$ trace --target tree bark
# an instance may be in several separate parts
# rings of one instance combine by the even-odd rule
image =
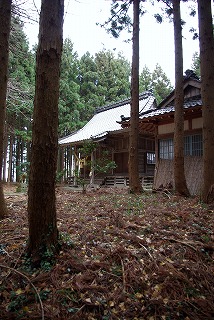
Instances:
[[[175,126],[174,137],[174,174],[175,190],[180,194],[185,196],[189,196],[189,190],[188,192],[186,181],[184,169],[184,115],[183,106],[184,102],[183,79],[183,60],[182,37],[182,29],[180,9],[180,0],[173,0],[173,13],[174,35],[175,57],[175,103],[174,122]]]
[[[142,186],[140,182],[139,173],[139,162],[138,153],[139,131],[139,6],[140,0],[134,0],[133,3],[133,46],[132,65],[132,69],[131,92],[131,109],[130,122],[129,145],[129,188],[131,193],[138,193],[142,192]]]
[[[201,84],[201,92],[203,104],[202,110],[203,122],[203,183],[202,200],[207,203],[214,202],[214,42],[213,27],[211,5],[211,0],[198,0],[198,9],[199,31],[200,55]]]
[[[4,196],[2,181],[2,168],[3,162],[4,140],[4,129],[6,113],[6,99],[7,89],[8,71],[9,49],[9,38],[10,32],[11,16],[11,12],[12,0],[0,0],[0,219],[4,217],[7,213],[7,209],[5,201]]]
[[[29,178],[28,207],[29,232],[28,253],[31,257],[34,265],[39,265],[47,250],[53,255],[57,252],[58,246],[58,234],[56,218],[55,191],[55,183],[57,164],[58,138],[58,109],[59,89],[60,67],[63,38],[62,34],[63,26],[64,0],[42,0],[39,31],[39,41],[36,60],[36,82],[33,117],[32,140],[31,161]]]
[[[7,165],[7,158],[8,142],[8,133],[7,126],[5,123],[4,132],[4,140],[3,145],[4,143],[3,150],[4,150],[3,153],[3,163],[2,180],[4,182],[6,182]]]
[[[21,153],[20,155],[21,150],[20,149],[21,144],[21,140],[18,136],[16,139],[15,152],[16,160],[15,158],[16,172],[16,182],[19,183],[20,181],[20,172],[21,174],[20,165],[21,163],[20,158]]]
[[[13,133],[10,133],[10,137],[9,152],[8,168],[8,174],[7,181],[9,185],[12,180],[12,168],[13,164],[12,166],[13,159],[12,161],[13,157],[13,151],[14,137]]]

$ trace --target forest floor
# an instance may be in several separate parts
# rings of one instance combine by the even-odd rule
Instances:
[[[57,187],[57,203],[58,227],[62,245],[61,250],[52,266],[46,259],[39,270],[31,270],[28,259],[24,256],[28,235],[27,212],[27,193],[17,193],[15,186],[5,187],[5,195],[9,211],[8,216],[0,222],[0,319],[67,319],[108,320],[112,319],[153,320],[201,320],[214,319],[214,208],[205,205],[197,198],[186,199],[167,192],[153,193],[145,193],[141,195],[131,195],[124,189],[102,189],[95,191],[89,191],[85,194],[64,188]]]

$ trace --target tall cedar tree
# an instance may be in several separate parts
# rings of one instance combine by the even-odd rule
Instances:
[[[203,106],[202,110],[203,118],[203,161],[204,159],[203,168],[203,190],[202,195],[203,201],[207,203],[214,202],[214,45],[213,28],[211,6],[211,0],[198,0],[198,9],[199,31],[200,55],[201,84],[202,88],[201,92],[202,96]]]
[[[140,182],[139,175],[139,163],[138,152],[139,130],[139,13],[140,9],[139,8],[140,0],[134,0],[133,3],[133,47],[132,64],[131,87],[131,109],[129,141],[129,187],[131,193],[138,193],[142,192],[142,186]]]
[[[7,78],[8,72],[9,48],[9,37],[10,33],[11,15],[12,0],[0,0],[0,218],[2,218],[6,215],[7,209],[4,197],[2,182],[2,168],[3,160],[4,138],[4,128],[5,124],[6,106],[7,83],[8,77]]]
[[[57,164],[58,134],[57,135],[58,123],[58,111],[59,89],[60,67],[63,39],[63,26],[64,4],[64,0],[42,0],[39,30],[39,41],[36,59],[36,81],[33,120],[31,162],[29,180],[28,203],[29,237],[28,247],[27,249],[34,265],[39,265],[45,252],[49,249],[53,254],[57,251],[58,237],[58,233],[56,221],[55,188],[55,180]]]
[[[187,186],[185,177],[184,164],[184,122],[183,105],[184,101],[183,80],[183,61],[182,38],[182,26],[180,10],[180,0],[172,0],[173,8],[173,13],[174,35],[175,57],[175,105],[174,122],[175,126],[174,133],[174,176],[175,190],[180,194],[185,196],[189,196],[189,192]]]

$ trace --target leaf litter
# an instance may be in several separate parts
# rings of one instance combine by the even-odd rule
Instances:
[[[1,319],[74,319],[103,320],[125,319],[142,320],[146,319],[185,320],[214,319],[214,221],[214,208],[201,203],[197,197],[187,199],[171,194],[167,196],[163,193],[144,193],[140,195],[132,195],[125,189],[102,188],[96,191],[91,190],[84,194],[66,188],[58,187],[56,191],[57,201],[58,228],[62,245],[54,265],[45,264],[38,270],[27,269],[27,262],[24,255],[28,236],[27,207],[27,195],[23,193],[15,193],[15,186],[5,187],[5,196],[9,210],[8,216],[1,221],[0,246],[0,309]]]

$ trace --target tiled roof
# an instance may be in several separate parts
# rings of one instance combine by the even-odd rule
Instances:
[[[149,112],[143,113],[140,115],[140,119],[151,118],[151,117],[155,117],[173,112],[174,112],[174,106],[173,104],[163,108],[158,108],[153,111]],[[193,97],[185,99],[184,104],[184,109],[187,109],[192,108],[198,106],[202,106],[202,103],[201,96],[196,96],[194,97]]]
[[[200,88],[201,86],[201,82],[195,73],[191,70],[186,70],[185,74],[186,74],[183,78],[183,89],[185,90],[188,86],[193,87]],[[160,102],[159,107],[161,108],[166,106],[166,103],[170,102],[168,101],[173,101],[175,97],[174,98],[175,93],[175,89],[171,91],[167,97]]]
[[[121,125],[117,122],[123,117],[130,117],[130,99],[126,99],[117,103],[101,107],[96,109],[96,113],[88,123],[81,129],[70,135],[59,140],[59,144],[62,145],[74,144],[78,142],[80,143],[84,141],[99,137],[104,137],[109,133],[117,130],[121,130]],[[149,110],[154,110],[155,106],[155,98],[149,90],[139,95],[139,108],[140,112],[145,112]]]

